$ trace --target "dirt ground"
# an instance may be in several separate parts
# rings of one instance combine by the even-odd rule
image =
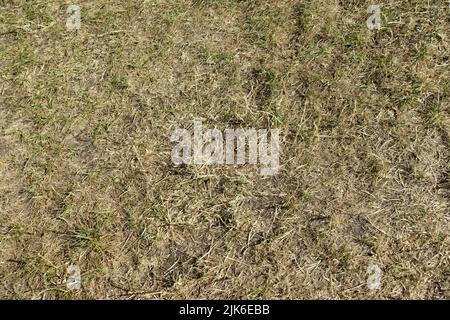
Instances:
[[[368,30],[368,1],[308,0],[225,0],[35,1],[0,0],[0,298],[13,299],[364,299],[450,299],[450,126],[449,1],[381,1],[381,30]],[[192,129],[194,119],[203,119],[204,127],[280,129],[280,168],[277,175],[263,177],[253,165],[174,165],[171,160],[171,132],[177,127]],[[80,29],[67,30],[67,7],[73,3],[81,8]],[[77,265],[81,272],[81,290],[70,290],[66,284],[68,266]],[[380,287],[370,289],[367,285],[371,265],[380,267]]]

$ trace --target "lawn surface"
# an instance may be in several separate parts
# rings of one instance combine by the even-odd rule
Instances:
[[[199,298],[280,299],[328,298],[353,299],[390,298],[450,299],[450,63],[449,1],[386,1],[381,4],[381,30],[368,30],[367,23],[369,1],[306,0],[240,1],[235,0],[27,1],[0,0],[0,298],[17,299],[150,299]],[[194,119],[202,119],[205,128],[280,129],[280,168],[277,175],[264,177],[254,165],[173,166],[170,135],[176,127],[192,130]],[[66,30],[67,7],[72,4],[81,6],[81,28],[71,31]],[[68,265],[80,266],[82,290],[68,290],[66,283]],[[375,265],[381,269],[381,289],[367,289],[368,267]]]

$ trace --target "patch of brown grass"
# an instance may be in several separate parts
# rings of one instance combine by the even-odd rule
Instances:
[[[370,298],[449,299],[449,137],[450,131],[448,2],[394,1],[382,5],[382,30],[370,31],[366,26],[368,1],[281,1],[111,1],[81,1],[82,23],[80,31],[70,32],[65,29],[67,3],[48,1],[0,1],[0,179],[0,297],[17,299],[40,298],[138,298],[263,298],[278,299],[319,298],[366,299]],[[204,127],[280,128],[281,151],[279,175],[261,177],[253,166],[172,166],[170,133],[177,125],[191,129],[195,118],[204,118]],[[65,287],[66,267],[73,263],[82,271],[82,291],[72,292]],[[377,264],[382,270],[382,289],[373,291],[366,289],[367,266]]]

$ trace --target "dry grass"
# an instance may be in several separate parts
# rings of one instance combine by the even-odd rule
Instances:
[[[86,298],[266,298],[281,299],[304,298],[354,298],[450,299],[449,227],[450,199],[449,3],[444,1],[390,1],[383,4],[381,31],[367,30],[367,1],[308,0],[247,1],[215,0],[80,1],[83,22],[79,31],[66,31],[68,1],[0,1],[0,297],[16,299]],[[253,166],[172,166],[170,133],[177,125],[191,129],[194,118],[203,118],[205,127],[279,128],[282,146],[279,175],[263,178]],[[68,264],[78,264],[82,273],[82,291],[68,291],[64,281]],[[383,271],[382,289],[371,291],[366,288],[367,266],[377,263]]]

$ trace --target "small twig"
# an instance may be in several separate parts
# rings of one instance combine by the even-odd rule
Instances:
[[[125,30],[116,30],[114,31],[113,31],[105,33],[98,35],[99,38],[109,35],[112,35],[120,33],[124,33],[127,31]]]

